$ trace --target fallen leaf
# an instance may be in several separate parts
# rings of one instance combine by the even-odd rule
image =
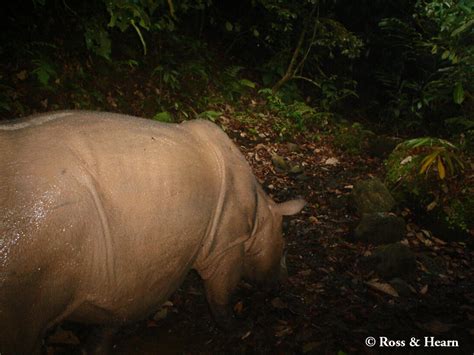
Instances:
[[[191,286],[190,286],[187,292],[188,294],[192,295],[201,296],[202,294],[203,293],[199,291],[195,288]]]
[[[423,234],[419,232],[415,234],[416,238],[422,243],[425,244],[426,239],[423,235]]]
[[[423,272],[428,273],[429,273],[428,269],[426,268],[422,262],[417,261],[418,266],[420,267]]]
[[[453,324],[448,324],[437,320],[435,320],[425,323],[416,323],[420,328],[434,334],[439,334],[444,333],[449,331],[453,328]]]
[[[247,338],[251,333],[251,331],[247,331],[241,338],[241,340],[243,340]]]
[[[166,318],[168,313],[168,309],[165,307],[164,307],[157,311],[153,317],[154,322],[155,321],[159,321],[162,320]]]
[[[18,72],[16,75],[17,78],[22,81],[26,79],[27,77],[27,71],[25,70],[21,70],[23,71]]]
[[[433,236],[431,237],[434,242],[441,245],[445,245],[448,244],[444,241],[440,239]]]
[[[238,315],[240,315],[242,313],[243,309],[243,303],[244,302],[240,301],[236,303],[233,308],[234,312]]]
[[[381,283],[373,281],[369,281],[364,283],[368,285],[368,286],[375,290],[382,292],[394,297],[399,297],[398,293],[390,284],[386,283]]]
[[[161,307],[173,307],[174,305],[171,301],[167,300],[169,301],[164,302]]]
[[[299,272],[298,271],[298,275],[303,276],[309,276],[312,272],[312,270],[310,269],[307,269],[303,270]]]
[[[424,285],[419,292],[420,294],[425,295],[427,293],[428,289],[428,285]]]
[[[281,309],[285,309],[287,308],[287,304],[280,299],[279,297],[274,297],[276,298],[272,299],[271,303],[274,308]]]
[[[150,320],[147,320],[147,325],[146,323],[147,328],[151,328],[158,327],[158,326],[157,322],[152,319],[148,319]]]
[[[327,165],[335,166],[339,164],[339,160],[336,158],[333,157],[326,159],[327,160],[323,163]]]
[[[277,329],[276,330],[275,335],[277,337],[284,337],[284,336],[292,334],[293,332],[292,328],[287,326],[279,326],[275,328]]]

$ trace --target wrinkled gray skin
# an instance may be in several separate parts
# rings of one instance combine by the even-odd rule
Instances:
[[[278,205],[264,193],[239,150],[217,126],[205,121],[193,121],[178,125],[161,123],[117,114],[67,111],[31,117],[0,126],[0,351],[1,355],[39,353],[45,331],[64,319],[107,326],[114,326],[142,319],[157,309],[179,286],[190,269],[197,270],[204,282],[208,302],[216,320],[225,324],[232,312],[228,309],[229,297],[242,277],[257,281],[272,281],[286,272],[281,265],[284,242],[281,231],[282,216],[296,214],[305,205],[303,200],[294,200]]]

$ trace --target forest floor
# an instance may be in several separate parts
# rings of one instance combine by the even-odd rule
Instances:
[[[242,333],[224,332],[216,329],[207,307],[202,285],[196,273],[191,273],[182,286],[154,317],[122,330],[115,339],[113,354],[188,354],[203,353],[312,354],[379,353],[458,353],[472,354],[474,350],[474,308],[473,265],[474,251],[471,245],[460,242],[445,242],[433,231],[428,231],[414,221],[409,210],[400,211],[407,222],[407,237],[402,242],[417,254],[417,270],[405,280],[410,292],[404,295],[394,295],[384,287],[387,281],[380,278],[366,260],[375,247],[352,240],[352,230],[358,216],[350,209],[349,196],[356,181],[375,176],[383,177],[383,162],[378,159],[344,154],[333,146],[330,136],[324,136],[317,142],[296,138],[293,146],[279,142],[267,120],[254,123],[250,135],[247,123],[221,116],[218,122],[235,141],[249,162],[266,191],[278,202],[299,196],[309,201],[303,212],[288,219],[285,229],[288,253],[289,282],[272,293],[265,292],[242,281],[233,301],[233,307],[236,317],[245,321],[247,327]],[[48,354],[64,354],[76,349],[85,331],[76,325],[65,324],[46,340]],[[297,175],[278,172],[272,163],[272,157],[275,153],[302,167],[304,172]],[[425,336],[440,341],[456,340],[460,344],[458,348],[423,347]],[[379,347],[380,336],[392,341],[405,341],[405,347]],[[366,337],[376,337],[376,347],[367,347]],[[420,346],[410,346],[410,339],[421,339]],[[437,272],[433,272],[433,265],[424,265],[429,261],[434,262]]]

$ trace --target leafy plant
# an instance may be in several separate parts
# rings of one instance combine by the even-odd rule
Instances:
[[[221,78],[221,83],[220,85],[225,95],[228,99],[233,100],[240,96],[248,90],[256,88],[256,84],[250,80],[243,78],[239,78],[239,73],[245,68],[241,66],[230,66],[223,71]]]
[[[157,121],[162,122],[169,123],[174,122],[173,116],[168,112],[166,111],[162,111],[164,112],[160,112],[154,115],[152,119]]]
[[[130,26],[134,29],[138,36],[142,45],[144,55],[147,55],[147,45],[141,30],[150,30],[152,23],[149,16],[157,9],[159,3],[153,2],[137,1],[137,2],[129,0],[113,0],[111,1],[106,1],[107,10],[110,16],[108,27],[113,28],[118,28],[121,32],[125,32]]]
[[[159,65],[152,71],[152,76],[158,76],[160,89],[162,88],[163,84],[163,83],[170,89],[174,91],[178,90],[180,87],[179,75],[180,75],[178,71],[173,69],[167,68],[161,65]]]
[[[415,12],[411,18],[404,19],[394,18],[386,18],[380,21],[379,25],[382,31],[383,44],[382,67],[376,70],[376,77],[388,98],[388,105],[386,105],[385,116],[391,119],[395,119],[406,127],[406,123],[426,129],[428,124],[442,126],[446,118],[461,115],[470,120],[473,114],[463,108],[472,104],[473,82],[469,79],[474,71],[474,44],[471,39],[474,33],[474,5],[473,1],[435,0],[426,1],[419,0],[414,8]]]
[[[44,87],[49,87],[49,83],[51,79],[57,78],[57,73],[54,65],[51,61],[44,57],[34,59],[31,61],[34,67],[34,68],[31,72],[36,78],[40,84]]]
[[[266,22],[271,24],[265,28],[258,28],[257,33],[264,38],[264,43],[273,50],[275,54],[271,60],[275,63],[279,62],[278,66],[271,65],[278,73],[280,79],[276,81],[272,87],[273,94],[278,91],[291,80],[296,80],[307,83],[315,90],[320,91],[322,82],[328,75],[323,65],[326,60],[332,60],[336,57],[340,58],[344,57],[350,60],[359,57],[363,42],[335,19],[321,16],[321,8],[325,5],[318,1],[307,1],[300,3],[283,2],[278,0],[259,0],[260,5],[266,10]],[[330,76],[336,74],[331,72]]]
[[[464,169],[464,165],[457,153],[457,147],[448,141],[442,139],[429,137],[410,139],[402,143],[403,146],[415,152],[424,158],[420,162],[419,173],[427,176],[431,171],[436,170],[438,178],[441,180],[445,179],[447,174],[454,175]]]
[[[111,50],[111,40],[108,32],[100,24],[99,20],[95,19],[86,23],[84,27],[84,39],[86,44],[86,48],[95,54],[106,59],[106,60],[110,60]]]
[[[274,123],[274,128],[282,139],[292,138],[290,137],[297,132],[302,132],[310,126],[316,125],[321,128],[326,126],[331,115],[329,112],[319,112],[314,108],[301,101],[294,101],[288,104],[284,101],[279,93],[274,94],[271,88],[265,88],[258,91],[263,96],[267,102],[267,106],[278,115]]]
[[[3,111],[10,112],[12,108],[12,100],[11,95],[14,91],[13,88],[7,85],[0,84],[0,110]]]
[[[386,161],[387,174],[386,181],[394,196],[401,204],[414,209],[436,221],[443,220],[452,224],[451,228],[464,228],[464,217],[459,213],[459,209],[452,207],[457,204],[456,200],[463,201],[469,200],[469,194],[473,193],[462,187],[464,177],[462,174],[464,167],[457,148],[451,143],[442,139],[431,137],[423,137],[406,141],[398,145]]]
[[[213,122],[215,122],[217,118],[218,118],[223,114],[221,113],[223,112],[210,110],[211,111],[205,111],[199,114],[199,117],[202,118],[207,119]]]

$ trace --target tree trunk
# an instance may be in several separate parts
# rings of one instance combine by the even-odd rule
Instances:
[[[316,2],[301,32],[290,62],[286,71],[284,75],[272,88],[272,93],[275,94],[285,83],[294,78],[297,69],[300,65],[296,65],[299,54],[303,45],[304,39],[309,25],[318,6],[318,2]]]

